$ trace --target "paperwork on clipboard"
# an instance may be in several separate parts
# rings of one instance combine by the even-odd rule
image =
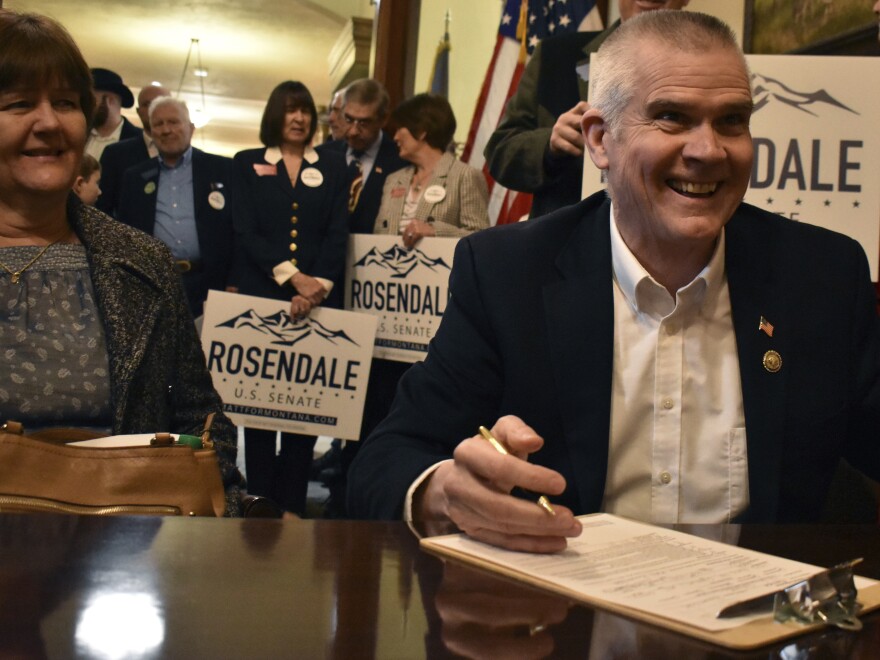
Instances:
[[[771,611],[731,618],[718,618],[716,613],[732,603],[787,587],[814,574],[822,568],[679,532],[606,514],[580,516],[584,532],[559,553],[543,555],[504,550],[474,540],[462,534],[421,539],[422,547],[434,553],[451,557],[545,588],[577,600],[734,648],[752,648],[803,632],[806,628],[792,624],[773,623]],[[855,580],[861,597],[866,589],[870,591],[866,609],[880,606],[880,582],[857,576]]]

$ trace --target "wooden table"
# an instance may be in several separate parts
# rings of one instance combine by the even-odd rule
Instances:
[[[876,658],[880,649],[880,613],[864,616],[865,629],[857,634],[831,630],[749,654],[736,653],[587,607],[468,568],[443,562],[422,551],[403,523],[149,518],[103,518],[0,514],[0,657],[45,658],[96,657],[229,658],[434,658],[455,657],[728,658],[821,657]],[[831,565],[845,558],[865,556],[858,573],[880,579],[880,526],[742,526],[738,531],[740,545],[816,564]]]

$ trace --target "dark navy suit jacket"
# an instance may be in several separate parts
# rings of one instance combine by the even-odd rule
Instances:
[[[334,287],[325,305],[340,307],[343,299],[344,273],[348,234],[348,175],[344,159],[338,152],[311,152],[318,157],[314,162],[303,161],[296,186],[292,186],[282,160],[273,165],[265,160],[266,148],[257,148],[238,152],[233,160],[232,204],[237,245],[235,277],[240,293],[278,299],[291,299],[297,292],[290,283],[280,286],[272,279],[273,267],[287,260],[296,259],[298,269],[308,275],[333,281]],[[317,177],[305,174],[310,169],[320,173],[320,184]]]
[[[231,159],[192,148],[193,186],[195,217],[204,276],[205,296],[208,289],[223,290],[227,286],[233,254],[233,233],[229,194],[229,187],[231,175]],[[118,220],[152,235],[155,223],[157,188],[160,174],[158,159],[152,159],[128,169],[123,176],[118,214]],[[213,192],[219,192],[223,197],[223,208],[213,208],[209,202],[209,195]]]
[[[383,189],[386,177],[391,173],[400,169],[410,164],[399,156],[399,151],[396,144],[390,136],[383,131],[379,150],[372,169],[363,188],[356,209],[350,214],[349,225],[351,233],[373,234],[374,225],[381,203]],[[346,140],[338,140],[325,143],[317,148],[319,153],[329,150],[345,154],[348,146]]]
[[[117,142],[106,147],[102,153],[100,161],[101,169],[101,176],[100,187],[102,192],[95,205],[98,209],[116,218],[124,173],[131,167],[151,159],[142,135]]]
[[[408,486],[430,465],[451,457],[456,444],[506,413],[519,416],[545,439],[545,445],[529,459],[563,474],[568,489],[556,500],[580,514],[598,511],[602,504],[608,455],[613,351],[613,302],[608,200],[602,192],[536,221],[496,227],[459,240],[450,281],[451,299],[425,361],[414,365],[400,383],[391,413],[363,445],[349,473],[349,513],[360,518],[399,518]],[[840,457],[875,479],[880,479],[880,341],[874,294],[864,253],[855,241],[830,231],[798,223],[742,203],[726,227],[726,268],[740,368],[747,439],[750,503],[743,522],[793,522],[817,520]],[[772,348],[782,356],[782,369],[774,374],[763,368],[763,355]],[[758,329],[762,315],[776,327],[772,337]]]

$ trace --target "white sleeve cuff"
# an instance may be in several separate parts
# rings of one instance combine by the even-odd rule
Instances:
[[[295,275],[301,271],[289,261],[284,261],[273,267],[273,278],[279,286],[282,286],[290,280]],[[321,277],[315,277],[325,290],[325,296],[330,294],[334,286],[334,282]]]
[[[273,278],[279,286],[283,286],[287,282],[296,274],[301,271],[289,261],[284,261],[273,267]]]
[[[452,461],[454,459],[448,459],[434,464],[420,474],[417,478],[410,486],[406,494],[403,513],[405,521],[412,527],[412,504],[415,493],[428,477],[442,464]],[[413,532],[418,536],[420,535],[413,529]]]

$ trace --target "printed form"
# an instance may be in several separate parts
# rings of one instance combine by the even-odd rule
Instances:
[[[584,530],[580,537],[568,540],[569,547],[561,553],[543,555],[503,550],[460,535],[424,539],[422,543],[444,554],[463,555],[497,567],[506,574],[523,577],[528,582],[574,593],[593,603],[609,602],[628,609],[637,610],[713,632],[734,628],[772,614],[767,611],[747,616],[719,619],[715,616],[723,607],[745,599],[780,590],[827,568],[814,566],[606,514],[579,516]],[[856,585],[860,590],[878,582],[857,576]]]

